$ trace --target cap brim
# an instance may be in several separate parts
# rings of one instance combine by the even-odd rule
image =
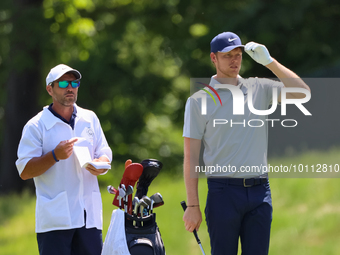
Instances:
[[[81,79],[81,75],[79,71],[76,70],[72,70],[65,73],[71,73],[75,75],[76,79]]]
[[[242,51],[244,49],[244,45],[232,45],[234,46],[229,46],[224,48],[223,50],[217,52],[221,52],[225,53],[230,51],[236,48],[242,48]]]
[[[67,70],[56,77],[55,80],[57,80],[62,76],[67,73],[71,73],[74,74],[77,80],[80,79],[81,79],[82,76],[81,76],[80,72],[74,69],[70,70]]]

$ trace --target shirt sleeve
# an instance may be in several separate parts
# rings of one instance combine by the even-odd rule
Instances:
[[[99,158],[103,156],[107,157],[111,163],[112,159],[112,153],[111,149],[108,144],[102,129],[98,118],[95,114],[94,119],[94,125],[96,136],[96,143],[95,147],[94,156],[95,158]]]
[[[260,82],[265,89],[266,93],[267,103],[268,106],[272,104],[273,100],[273,91],[276,90],[277,92],[277,100],[280,96],[281,92],[281,90],[284,86],[284,84],[282,82],[270,79],[267,79],[263,78],[259,80],[261,81]]]
[[[200,105],[197,99],[195,98],[189,97],[186,103],[184,118],[183,137],[198,139],[202,139],[205,132],[205,129],[207,121],[206,120],[202,114]]]
[[[42,137],[37,126],[32,123],[28,122],[25,126],[23,130],[21,140],[20,140],[17,153],[18,159],[16,162],[16,166],[20,176],[22,173],[27,163],[33,158],[42,156]]]

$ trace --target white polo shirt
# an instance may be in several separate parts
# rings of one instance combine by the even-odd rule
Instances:
[[[37,198],[36,205],[36,232],[38,233],[56,230],[79,228],[85,226],[84,217],[84,210],[86,210],[86,228],[93,228],[102,229],[102,202],[97,177],[93,175],[88,171],[80,166],[74,153],[67,159],[57,162],[43,174],[34,178]],[[77,114],[73,131],[70,125],[64,122],[49,111],[47,106],[27,123],[24,128],[18,149],[18,160],[15,162],[20,175],[23,171],[28,161],[35,157],[39,157],[53,150],[61,141],[70,139],[74,137],[83,137],[87,139],[76,145],[88,147],[91,155],[92,159],[106,156],[111,162],[112,158],[112,152],[106,140],[98,119],[94,112],[78,107],[76,104]]]
[[[259,78],[254,78],[244,79],[239,76],[237,88],[241,94],[239,99],[243,100],[244,114],[236,115],[233,112],[233,102],[235,99],[229,89],[217,87],[222,85],[212,77],[209,85],[213,87],[221,98],[222,106],[214,93],[207,87],[203,88],[211,92],[217,104],[214,101],[205,91],[200,90],[189,97],[186,104],[183,134],[184,137],[192,138],[202,140],[204,145],[203,159],[205,166],[196,166],[195,171],[205,172],[208,177],[252,178],[262,175],[264,171],[254,171],[262,168],[267,165],[268,121],[266,115],[256,115],[249,110],[248,103],[248,96],[251,94],[252,104],[256,110],[266,110],[272,102],[273,88],[276,88],[279,97],[283,83],[269,79]],[[202,114],[202,98],[206,98],[206,114]]]

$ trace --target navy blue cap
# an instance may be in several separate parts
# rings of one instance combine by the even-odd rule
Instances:
[[[220,52],[228,52],[238,47],[244,47],[244,45],[242,45],[241,40],[235,33],[229,32],[224,32],[219,34],[213,38],[210,44],[211,46],[211,52],[215,52],[213,53]]]

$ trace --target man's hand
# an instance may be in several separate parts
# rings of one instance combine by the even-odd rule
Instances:
[[[72,138],[72,139],[64,141],[62,141],[58,144],[54,150],[55,155],[58,160],[63,160],[68,158],[72,155],[73,151],[73,149],[74,143],[79,139],[76,139]]]
[[[106,172],[107,171],[109,170],[105,169],[97,169],[93,166],[90,164],[88,164],[85,169],[87,170],[92,174],[96,176],[100,175]],[[98,159],[95,159],[91,162],[109,162],[109,161],[106,157],[102,157]]]
[[[30,160],[26,165],[23,171],[20,176],[23,180],[25,180],[39,176],[44,173],[57,162],[55,160],[52,156],[52,152],[50,152],[46,154],[39,157],[35,157]],[[74,143],[78,140],[76,138],[72,138],[72,139],[64,141],[62,141],[55,147],[54,152],[55,156],[57,160],[63,160],[68,158],[72,155],[73,151],[73,147]]]
[[[198,206],[196,207],[187,207],[184,213],[183,220],[185,223],[185,227],[187,231],[192,232],[195,230],[198,231],[201,223],[202,221],[202,215],[199,207]]]
[[[244,48],[245,52],[250,55],[250,57],[254,59],[257,62],[265,66],[273,62],[273,58],[270,55],[268,50],[264,45],[253,42],[250,42],[246,44]]]

